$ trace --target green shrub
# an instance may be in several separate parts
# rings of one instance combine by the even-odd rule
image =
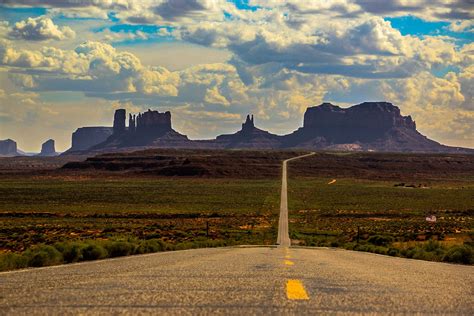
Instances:
[[[370,236],[367,241],[372,244],[378,246],[385,246],[392,242],[393,242],[393,238],[389,236],[375,235],[374,236]]]
[[[63,258],[61,253],[55,248],[51,246],[47,245],[41,245],[25,251],[25,255],[28,259],[28,266],[35,267],[39,267],[46,266],[55,265],[63,263]]]
[[[408,247],[410,248],[402,249],[400,252],[400,254],[403,256],[401,257],[412,258],[417,251],[415,248],[416,247]]]
[[[104,247],[110,257],[117,257],[130,255],[134,253],[135,248],[133,244],[128,242],[122,241],[111,241],[113,242],[109,242],[105,243]]]
[[[62,254],[64,261],[64,262],[69,263],[78,262],[82,260],[82,249],[83,249],[85,245],[80,243],[74,242],[60,242],[62,243],[57,243],[53,246]]]
[[[5,254],[0,254],[0,271],[12,270],[15,269],[26,268],[28,265],[28,259],[24,256],[19,254],[11,253],[7,253]]]
[[[95,243],[89,243],[88,245],[83,248],[82,249],[82,259],[86,261],[92,260],[103,259],[107,257],[108,257],[108,253],[106,249],[100,245]]]
[[[141,241],[136,249],[135,253],[139,254],[152,253],[162,251],[166,248],[164,244],[161,240],[151,239],[147,240]]]
[[[443,252],[444,250],[440,243],[436,241],[430,240],[429,242],[424,244],[423,247],[425,251],[432,252]]]
[[[399,254],[399,250],[395,248],[389,248],[388,252],[386,253],[390,256],[398,256]]]
[[[442,259],[443,261],[457,263],[470,264],[474,264],[474,253],[473,248],[467,245],[464,245],[460,246],[455,246],[449,249],[445,254]]]
[[[376,246],[373,252],[378,253],[376,254],[381,254],[386,255],[388,252],[388,248],[379,246],[377,248]]]

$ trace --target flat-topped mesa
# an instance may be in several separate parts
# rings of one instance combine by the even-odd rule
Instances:
[[[57,154],[56,150],[55,149],[55,141],[52,139],[50,139],[45,142],[42,145],[41,151],[39,155],[42,156],[56,156]]]
[[[10,139],[5,139],[7,140],[0,140],[0,155],[9,156],[17,155],[18,153],[17,143],[14,141]]]
[[[335,106],[329,103],[323,103],[322,105],[308,108],[304,117],[304,124],[303,129],[324,137],[331,142],[339,143],[362,142],[370,142],[380,137],[390,130],[400,128],[406,128],[412,130],[416,130],[416,125],[410,116],[401,116],[399,108],[387,102],[365,102],[346,109]]]
[[[109,138],[113,133],[113,128],[111,127],[97,126],[99,127],[82,127],[77,129],[72,135],[72,144],[71,151],[75,151],[86,150],[94,146],[103,142]]]

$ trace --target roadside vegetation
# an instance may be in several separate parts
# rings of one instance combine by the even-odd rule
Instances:
[[[152,151],[143,162],[139,153],[99,158],[107,161],[105,171],[93,164],[84,169],[57,170],[58,160],[40,170],[35,165],[49,160],[24,160],[21,164],[0,158],[0,270],[51,265],[170,250],[250,244],[271,245],[275,243],[278,224],[281,160],[298,154],[290,152],[264,152],[256,154],[251,151],[200,152],[188,158],[190,151],[182,152],[177,159],[154,156],[161,151]],[[304,246],[328,246],[409,258],[466,264],[473,264],[474,214],[474,156],[454,155],[319,153],[313,156],[290,163],[288,186],[290,232],[293,244]],[[147,169],[156,157],[173,168],[173,176],[157,175]],[[180,162],[185,166],[195,165],[206,170],[205,176],[181,176]],[[424,219],[432,214],[437,217],[436,223],[429,223]]]
[[[183,242],[175,244],[165,242],[159,239],[139,240],[140,239],[94,240],[74,241],[58,242],[51,245],[39,244],[20,253],[8,253],[0,254],[0,271],[10,270],[31,267],[40,267],[94,260],[132,255],[178,250],[209,247],[218,247],[234,245],[238,241],[232,240],[215,240],[204,238],[198,238],[191,242]]]
[[[466,236],[466,241],[462,242],[447,242],[434,240],[422,241],[398,242],[396,238],[389,235],[370,235],[366,234],[357,241],[356,238],[351,238],[346,235],[335,232],[322,232],[311,235],[295,233],[291,234],[292,239],[298,240],[300,245],[319,247],[334,247],[343,248],[349,250],[369,252],[384,255],[432,261],[474,265],[474,250],[473,235]]]
[[[290,231],[293,242],[303,246],[315,246],[338,247],[350,250],[371,252],[380,254],[432,261],[474,264],[474,181],[434,180],[427,181],[419,180],[402,186],[399,181],[376,181],[356,179],[339,179],[331,184],[332,179],[322,178],[294,178],[289,180],[289,208],[296,211],[290,212]],[[438,221],[431,223],[426,221],[426,216],[435,215]]]

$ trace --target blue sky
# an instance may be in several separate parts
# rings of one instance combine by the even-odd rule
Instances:
[[[64,0],[61,6],[54,0],[5,1],[0,8],[0,99],[1,138],[14,138],[26,150],[36,149],[43,138],[56,138],[61,151],[70,147],[70,134],[78,127],[90,125],[110,125],[111,114],[119,106],[135,112],[151,107],[172,111],[174,124],[179,131],[193,138],[207,138],[236,130],[247,113],[255,113],[259,126],[282,135],[300,127],[305,108],[327,101],[346,106],[369,100],[387,100],[399,106],[403,114],[413,116],[422,132],[438,141],[453,145],[474,146],[473,61],[474,11],[461,0],[422,0],[411,6],[389,1],[382,8],[377,2],[356,0],[320,1],[290,0],[286,1],[244,0],[159,0],[147,2],[135,0],[93,2]],[[213,121],[212,127],[205,121]]]

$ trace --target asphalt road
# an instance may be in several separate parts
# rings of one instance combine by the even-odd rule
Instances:
[[[203,249],[161,253],[46,268],[34,269],[0,274],[0,314],[73,314],[88,313],[99,314],[122,313],[188,314],[237,314],[350,313],[412,313],[460,314],[471,315],[474,309],[473,300],[474,267],[404,259],[342,250],[262,247]]]
[[[379,314],[441,314],[474,315],[474,267],[405,259],[351,251],[321,248],[290,248],[286,186],[286,167],[288,160],[283,163],[282,190],[282,200],[277,247],[239,247],[191,250],[161,253],[43,268],[0,273],[0,315],[129,314],[227,314]]]
[[[279,222],[277,241],[277,245],[284,247],[288,247],[292,244],[289,236],[288,221],[288,212],[287,189],[287,163],[293,160],[304,158],[316,154],[314,153],[308,154],[284,160],[282,166],[282,173],[281,196]]]

